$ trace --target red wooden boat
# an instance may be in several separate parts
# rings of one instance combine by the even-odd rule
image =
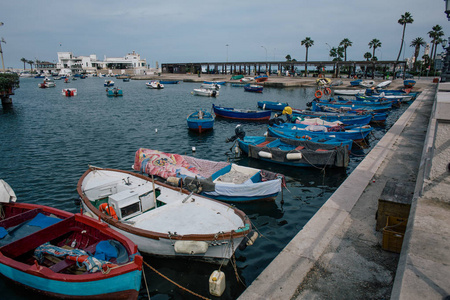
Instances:
[[[3,212],[0,218],[0,274],[8,280],[33,292],[37,292],[46,296],[69,299],[137,299],[141,282],[143,258],[137,253],[137,246],[127,238],[110,228],[106,224],[89,217],[64,211],[46,206],[14,202],[16,198],[14,193],[7,183],[0,179],[0,205]]]

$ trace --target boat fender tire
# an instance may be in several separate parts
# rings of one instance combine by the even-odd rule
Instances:
[[[289,160],[298,160],[302,159],[302,154],[300,153],[290,153],[286,154],[286,159]]]
[[[103,203],[99,206],[99,210],[104,213],[109,215],[115,219],[118,220],[117,214],[116,213],[113,207],[108,205],[108,203]]]
[[[318,90],[315,92],[315,97],[320,99],[321,98],[323,94],[322,91]]]
[[[259,151],[258,154],[259,156],[265,158],[272,159],[272,154],[268,152],[263,151]]]

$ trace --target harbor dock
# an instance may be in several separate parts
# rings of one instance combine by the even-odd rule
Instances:
[[[448,194],[450,190],[450,150],[449,146],[450,132],[450,84],[439,84],[418,80],[422,87],[422,93],[411,105],[365,158],[306,225],[246,290],[239,298],[240,300],[255,299],[443,299],[450,294],[450,255],[448,251],[450,244],[450,208]],[[383,249],[383,230],[376,231],[378,214],[381,200],[388,186],[403,187],[396,196],[410,199],[410,209],[400,255]]]

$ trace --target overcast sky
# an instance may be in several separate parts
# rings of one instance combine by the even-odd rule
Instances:
[[[284,61],[287,54],[299,61],[305,61],[306,49],[299,43],[308,36],[315,42],[309,51],[308,61],[329,60],[329,47],[337,47],[342,39],[349,38],[354,44],[347,51],[347,60],[363,60],[364,52],[372,52],[367,44],[376,37],[383,45],[375,52],[379,60],[396,60],[400,48],[402,28],[397,21],[406,11],[412,14],[414,22],[406,26],[405,45],[401,57],[411,57],[414,49],[409,46],[414,38],[421,37],[430,42],[428,33],[434,25],[441,25],[446,37],[450,36],[450,25],[444,12],[445,2],[441,0],[295,0],[224,1],[176,0],[154,1],[150,0],[128,1],[78,0],[74,1],[54,0],[16,0],[1,2],[0,21],[5,24],[0,29],[0,35],[7,42],[2,44],[5,67],[23,68],[22,59],[57,62],[57,52],[68,51],[77,56],[96,54],[99,60],[109,57],[122,57],[134,50],[154,68],[155,63],[192,62],[259,61]]]

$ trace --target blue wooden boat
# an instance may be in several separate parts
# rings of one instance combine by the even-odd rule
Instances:
[[[263,110],[251,110],[245,109],[229,108],[225,107],[217,106],[213,104],[213,109],[216,116],[219,117],[238,120],[257,121],[268,121],[271,116],[271,111]]]
[[[0,179],[0,188],[7,188],[7,195],[14,197],[0,199],[2,206],[2,218],[0,222],[0,274],[19,286],[42,296],[69,299],[137,299],[140,290],[143,260],[138,251],[135,243],[98,220],[79,214],[75,214],[46,206],[15,202],[15,195],[11,188],[4,181]]]
[[[332,109],[336,111],[344,111],[357,110],[362,111],[381,112],[385,112],[391,110],[392,106],[392,103],[387,104],[383,105],[369,105],[361,106],[363,105],[343,104],[319,103],[313,101],[312,104],[311,110],[316,111],[324,111],[324,108]]]
[[[174,182],[173,178],[181,179],[183,183],[183,187],[210,198],[230,202],[244,202],[267,199],[274,199],[281,190],[284,176],[270,171],[247,167],[227,162],[218,162],[196,158],[189,156],[163,152],[155,150],[140,148],[136,154],[133,169],[139,171],[165,179]]]
[[[245,85],[244,86],[244,90],[248,92],[262,93],[263,91],[263,86],[256,85],[252,84],[247,84]]]
[[[359,141],[364,139],[374,129],[368,125],[358,127],[354,127],[350,129],[337,128],[329,127],[321,125],[310,125],[287,123],[277,125],[273,125],[273,127],[286,132],[296,132],[301,135],[318,136],[325,136],[334,137],[342,139],[350,139],[354,141]]]
[[[224,85],[227,83],[224,81],[205,81],[202,83],[209,84],[213,84]]]
[[[357,79],[357,80],[350,81],[351,86],[358,86],[360,85],[362,81],[361,79]]]
[[[104,85],[106,87],[110,87],[114,86],[114,81],[110,80],[105,80]]]
[[[260,75],[262,76],[257,76],[254,78],[256,82],[263,82],[268,80],[268,76],[266,75]]]
[[[400,107],[400,105],[402,101],[401,97],[397,96],[377,96],[373,95],[371,96],[359,95],[355,95],[356,100],[351,100],[350,104],[351,103],[362,105],[370,105],[371,103],[380,104],[385,104],[392,103],[392,106],[396,107]],[[407,98],[410,99],[410,97]]]
[[[130,80],[130,78],[123,78],[123,82],[129,82]]]
[[[379,98],[380,99],[372,98],[374,97],[355,95],[356,99],[349,99],[339,96],[336,98],[332,97],[328,100],[317,99],[313,100],[319,103],[339,104],[348,105],[368,106],[372,106],[387,105],[392,104],[393,101]]]
[[[283,111],[283,110],[287,105],[288,107],[288,103],[284,103],[271,101],[258,101],[257,104],[258,107],[264,110]]]
[[[416,82],[416,81],[408,79],[409,80],[405,80],[403,81],[405,88],[413,88],[415,86]]]
[[[353,144],[353,140],[349,139],[342,139],[337,137],[327,136],[322,136],[303,134],[302,132],[292,131],[288,131],[280,129],[276,127],[268,127],[267,132],[268,136],[282,138],[294,139],[304,141],[309,141],[317,143],[326,144],[337,146],[343,146],[347,147],[350,152]]]
[[[117,88],[107,89],[106,88],[107,96],[112,97],[116,97],[123,96],[123,92],[122,89],[115,87]]]
[[[345,146],[338,146],[295,139],[291,139],[271,137],[250,136],[246,136],[242,139],[238,139],[238,143],[241,150],[250,157],[256,159],[278,164],[286,165],[294,167],[347,167],[349,162],[349,149]]]
[[[361,126],[369,124],[372,118],[372,115],[363,115],[343,113],[320,112],[305,110],[293,110],[292,118],[300,117],[303,118],[319,118],[326,121],[330,122],[339,121],[346,125],[357,125]]]
[[[165,80],[167,81],[162,80],[158,81],[162,84],[177,84],[181,81],[171,80],[173,81]]]
[[[195,112],[190,114],[187,118],[187,123],[190,130],[199,132],[199,133],[212,130],[214,125],[214,116],[209,112],[205,110],[199,110]]]

